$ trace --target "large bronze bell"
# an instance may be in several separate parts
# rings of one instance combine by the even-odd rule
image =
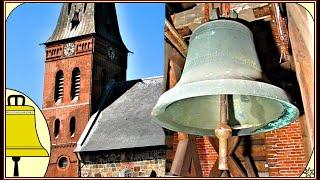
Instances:
[[[258,60],[253,41],[253,36],[250,30],[244,25],[238,22],[231,20],[224,20],[220,19],[206,23],[198,27],[191,36],[187,57],[183,73],[180,80],[175,87],[164,93],[159,99],[152,112],[156,122],[166,128],[175,131],[198,135],[206,135],[213,136],[220,123],[220,95],[227,95],[228,112],[227,123],[232,128],[232,134],[239,136],[256,134],[272,130],[283,127],[295,120],[299,114],[298,110],[294,105],[290,103],[287,93],[282,89],[267,83],[262,82],[262,71]]]

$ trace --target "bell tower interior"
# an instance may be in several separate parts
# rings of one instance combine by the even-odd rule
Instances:
[[[126,80],[127,58],[128,51],[121,38],[116,15],[115,5],[112,3],[64,3],[61,10],[58,22],[54,31],[50,38],[45,43],[45,70],[43,100],[43,106],[42,110],[47,121],[50,133],[52,153],[46,176],[49,177],[55,176],[72,177],[78,177],[78,161],[74,151],[77,142],[91,115],[97,110],[97,106],[104,87],[112,78],[118,81]]]

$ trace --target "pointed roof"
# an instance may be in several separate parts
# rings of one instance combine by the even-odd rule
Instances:
[[[121,36],[119,30],[116,12],[115,5],[114,3],[64,3],[62,7],[58,21],[55,29],[51,37],[47,40],[45,44],[71,38],[92,34],[96,35],[108,40],[117,45],[121,48],[127,49],[122,41]]]
[[[162,77],[155,77],[157,78],[152,78],[120,82],[110,82],[105,88],[102,99],[103,102],[100,107],[97,113],[91,117],[78,142],[75,152],[86,152],[110,150],[119,149],[165,145],[165,134],[163,128],[154,122],[152,120],[151,111],[162,93]]]

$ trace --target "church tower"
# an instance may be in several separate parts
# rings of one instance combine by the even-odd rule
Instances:
[[[73,152],[77,142],[91,115],[96,111],[103,88],[107,84],[110,79],[121,81],[126,79],[127,57],[128,51],[121,38],[118,26],[115,7],[114,3],[64,3],[55,29],[52,35],[45,43],[45,71],[43,101],[43,112],[47,121],[49,128],[51,140],[51,155],[48,169],[46,175],[48,177],[64,176],[65,177],[78,177],[78,161],[75,153]]]

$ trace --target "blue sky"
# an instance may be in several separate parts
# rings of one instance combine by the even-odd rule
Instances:
[[[10,15],[6,22],[6,87],[20,91],[27,95],[40,107],[42,106],[44,73],[44,45],[40,45],[50,37],[56,25],[62,4],[60,3],[26,3],[16,8]],[[163,33],[164,29],[164,15],[165,11],[163,3],[117,3],[116,7],[121,36],[128,49],[134,53],[128,56],[127,80],[163,75],[164,55],[164,37]]]

